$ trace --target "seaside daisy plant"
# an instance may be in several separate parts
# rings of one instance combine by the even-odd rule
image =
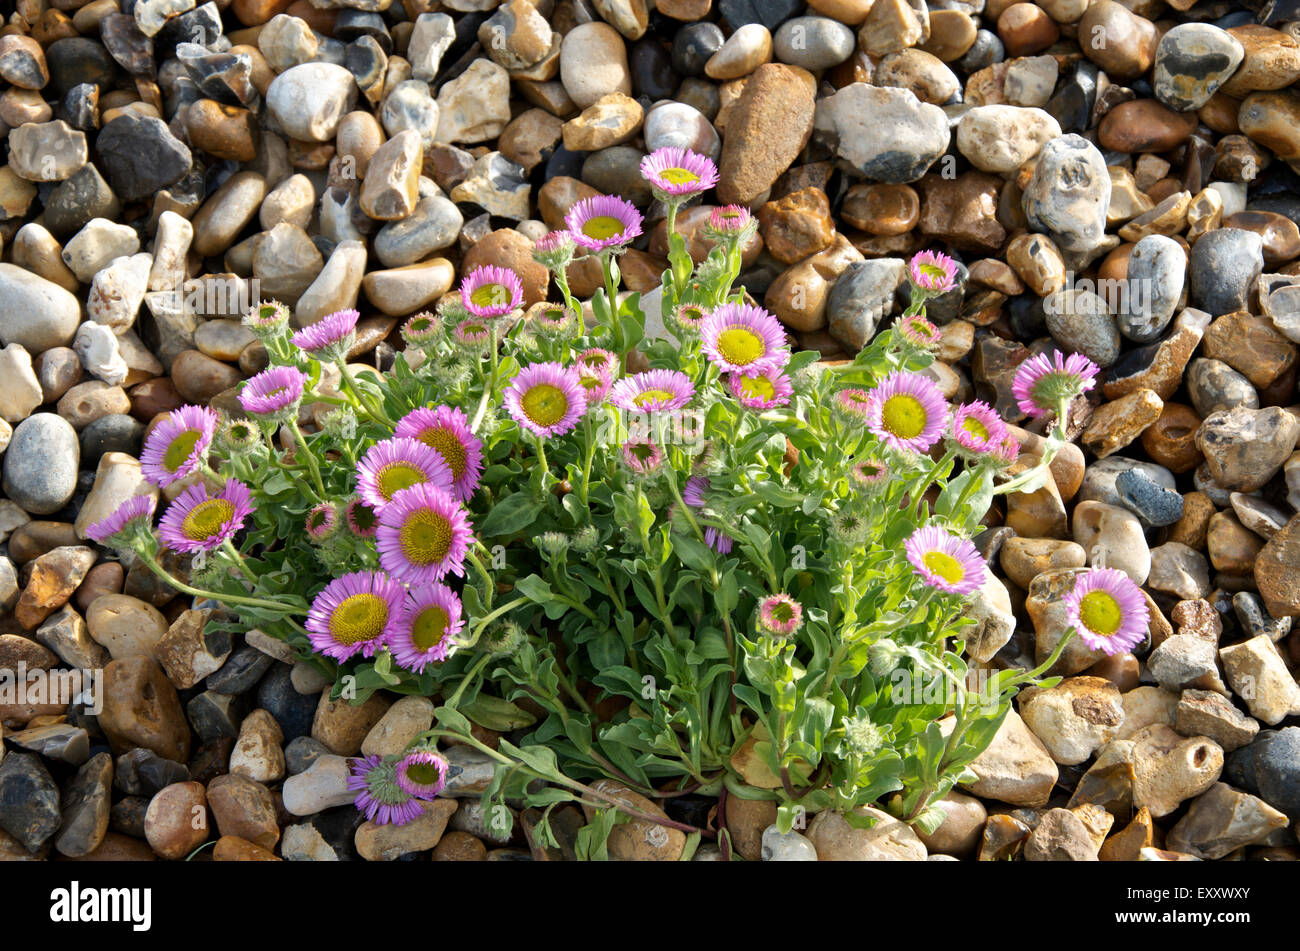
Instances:
[[[495,767],[482,804],[507,826],[522,808],[535,845],[554,844],[550,815],[567,802],[596,810],[576,845],[582,857],[601,858],[610,828],[632,817],[681,829],[692,843],[712,837],[730,854],[726,828],[696,828],[630,804],[596,780],[612,780],[657,803],[687,793],[718,797],[774,800],[786,831],[817,810],[836,809],[857,825],[871,821],[857,807],[875,805],[928,831],[943,818],[937,805],[991,741],[1022,684],[1043,684],[1071,636],[1106,654],[1130,649],[1147,635],[1147,603],[1130,578],[1109,568],[1083,572],[1065,601],[1072,629],[1037,669],[974,663],[965,653],[990,574],[975,539],[997,495],[1040,488],[1062,444],[1070,402],[1093,386],[1097,368],[1078,354],[1031,357],[1013,387],[1022,410],[1045,421],[1046,435],[1034,454],[1024,454],[1002,418],[984,401],[952,405],[927,373],[942,334],[926,317],[926,302],[954,287],[956,262],[929,250],[910,261],[911,304],[854,359],[828,363],[794,349],[781,323],[735,283],[756,223],[746,207],[714,207],[701,234],[708,252],[695,261],[676,225],[678,211],[718,182],[710,159],[676,148],[648,155],[641,169],[665,214],[669,249],[650,337],[642,294],[624,292],[617,260],[646,224],[636,205],[616,195],[582,199],[533,252],[553,278],[559,300],[542,304],[508,267],[477,267],[434,310],[409,317],[399,331],[407,346],[385,372],[349,363],[359,313],[346,309],[301,327],[280,303],[258,304],[244,321],[266,346],[270,367],[245,382],[231,405],[179,407],[151,429],[142,452],[143,475],[162,492],[133,498],[87,533],[215,611],[209,623],[277,638],[331,681],[333,698],[361,704],[377,692],[433,698],[434,719],[402,754],[355,759],[348,784],[371,822],[409,823],[433,797],[471,794],[456,787],[470,760]],[[592,257],[603,279],[589,302],[573,297],[567,271],[579,257]]]

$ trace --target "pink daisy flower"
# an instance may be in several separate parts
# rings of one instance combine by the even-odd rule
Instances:
[[[148,481],[163,488],[198,471],[203,465],[219,423],[218,413],[210,409],[193,405],[185,405],[173,411],[151,431],[144,444],[140,459],[143,474]]]
[[[1144,639],[1150,621],[1149,610],[1140,588],[1123,571],[1112,568],[1095,568],[1076,577],[1073,588],[1063,598],[1070,622],[1088,647],[1112,655],[1133,649]]]
[[[468,418],[460,409],[446,405],[433,408],[418,408],[399,421],[394,432],[394,437],[415,439],[437,452],[450,469],[453,478],[456,498],[466,502],[476,489],[483,469],[482,443],[470,430]]]
[[[379,514],[397,492],[417,484],[428,483],[449,493],[455,491],[455,478],[451,469],[438,452],[416,439],[396,437],[373,444],[357,466],[357,490],[362,499]]]
[[[575,361],[582,369],[606,372],[611,379],[616,378],[621,370],[621,364],[618,356],[611,351],[600,348],[590,348],[578,354]]]
[[[578,245],[593,253],[625,245],[641,235],[642,216],[631,202],[616,196],[602,195],[579,200],[571,207],[565,217],[566,228]]]
[[[603,403],[611,388],[611,378],[606,370],[593,370],[579,366],[578,380],[585,393],[586,405],[589,412],[598,409]]]
[[[913,256],[908,267],[910,279],[915,286],[931,295],[944,294],[955,286],[957,273],[957,265],[953,259],[942,253],[926,250]]]
[[[871,400],[871,391],[859,388],[848,388],[837,391],[834,397],[834,407],[842,417],[851,421],[864,423],[867,419]]]
[[[937,386],[927,378],[914,373],[894,372],[871,391],[866,423],[871,432],[890,447],[903,452],[925,453],[940,439],[947,420],[947,404]]]
[[[657,471],[664,459],[663,450],[652,440],[645,438],[631,438],[625,442],[621,448],[623,462],[632,473],[639,476],[645,476]]]
[[[1099,367],[1086,357],[1075,353],[1063,358],[1058,350],[1050,360],[1046,354],[1037,354],[1020,364],[1013,382],[1013,394],[1021,411],[1032,417],[1039,417],[1055,412],[1059,402],[1067,402],[1094,387]]]
[[[751,212],[743,206],[733,204],[712,209],[707,227],[719,235],[738,235],[749,228],[753,219]]]
[[[575,371],[553,362],[531,364],[520,371],[505,390],[503,400],[510,415],[521,427],[542,438],[561,436],[573,430],[586,411],[585,391]]]
[[[708,314],[698,304],[686,303],[679,306],[673,316],[676,321],[683,329],[691,331],[698,332],[702,326]]]
[[[235,535],[255,509],[249,489],[236,479],[227,479],[223,487],[215,494],[210,494],[205,484],[200,483],[185,489],[167,509],[159,522],[159,534],[166,545],[174,551],[187,553],[213,550]]]
[[[355,339],[355,328],[360,315],[356,309],[346,309],[329,314],[317,322],[296,332],[291,338],[292,343],[315,356],[338,360],[345,359]]]
[[[292,415],[302,398],[307,376],[296,368],[288,366],[276,366],[260,372],[245,383],[237,396],[243,409],[252,415],[278,417]]]
[[[657,369],[633,375],[619,380],[610,388],[609,399],[614,405],[629,412],[645,413],[680,409],[690,403],[695,393],[694,387],[689,377],[680,371]]]
[[[127,499],[108,517],[92,524],[86,528],[86,538],[114,547],[128,547],[137,530],[150,528],[156,505],[156,498],[152,495],[136,495]]]
[[[378,523],[377,513],[360,498],[350,500],[345,507],[344,514],[349,530],[356,536],[362,538],[370,538],[375,535]]]
[[[906,317],[897,323],[896,329],[900,337],[910,345],[920,350],[931,350],[937,348],[942,340],[942,334],[936,326],[930,321],[918,314]]]
[[[337,509],[332,503],[326,502],[313,507],[308,513],[305,519],[305,528],[308,535],[315,541],[321,541],[333,534],[339,523]]]
[[[436,318],[430,312],[423,312],[414,315],[407,319],[401,329],[401,334],[407,345],[419,348],[427,346],[437,339],[440,328]]]
[[[801,604],[785,593],[767,596],[759,604],[759,625],[761,630],[773,637],[787,637],[798,631],[802,624],[803,613]]]
[[[382,572],[362,571],[344,575],[329,582],[313,600],[304,626],[314,650],[339,662],[345,661],[359,653],[370,658],[384,646],[386,638],[396,625],[403,604],[404,588]]]
[[[971,458],[994,454],[1008,434],[1005,424],[990,405],[982,401],[975,401],[958,407],[953,414],[951,426],[952,438]]]
[[[449,766],[448,761],[435,750],[423,748],[410,751],[402,756],[395,765],[396,779],[401,788],[409,794],[419,799],[430,800],[436,797],[445,787]]]
[[[464,575],[464,558],[473,540],[472,526],[465,510],[448,491],[426,483],[419,483],[396,493],[389,504],[380,511],[376,539],[381,567],[393,577],[410,585],[440,581],[448,573],[459,576]]]
[[[716,308],[704,321],[700,328],[703,352],[723,371],[743,374],[783,367],[789,361],[790,352],[786,344],[785,332],[779,321],[764,309],[753,305],[728,303]]]
[[[943,592],[964,596],[976,590],[984,582],[987,569],[985,563],[969,540],[957,537],[935,526],[926,526],[915,531],[904,544],[905,553],[915,572],[927,584]]]
[[[888,480],[891,474],[888,466],[882,461],[875,459],[864,459],[854,463],[850,470],[851,479],[859,488],[868,489],[873,489],[883,486]]]
[[[275,336],[288,326],[291,314],[285,305],[277,301],[263,301],[244,315],[242,323],[262,339]]]
[[[457,637],[463,628],[462,604],[458,595],[447,586],[436,582],[412,586],[403,604],[403,609],[386,643],[396,663],[403,668],[421,674],[429,664],[442,662],[448,657]]]
[[[734,397],[744,406],[751,409],[764,410],[788,405],[793,389],[790,379],[783,371],[760,370],[751,374],[732,373],[728,375],[728,383]]]
[[[677,197],[695,195],[713,188],[718,183],[718,172],[713,162],[705,156],[680,147],[665,147],[657,150],[643,158],[640,164],[641,173],[655,191],[664,196]]]
[[[480,347],[489,342],[490,332],[488,327],[482,320],[475,318],[466,318],[458,323],[453,330],[453,339],[464,347],[475,348]]]
[[[464,307],[474,316],[485,319],[501,317],[523,305],[523,290],[519,277],[511,270],[495,266],[477,267],[463,278],[460,292]]]
[[[568,231],[561,229],[551,231],[534,242],[533,259],[550,270],[558,272],[567,267],[574,255],[576,247],[573,237]]]
[[[1017,460],[1020,453],[1020,443],[1012,434],[1007,434],[999,444],[994,454],[995,459],[999,465],[1005,467],[1014,464]]]
[[[347,781],[347,788],[357,794],[354,800],[355,807],[369,820],[379,825],[405,825],[421,817],[425,813],[419,799],[414,797],[401,786],[397,777],[397,765],[391,757],[381,757],[374,754],[352,760],[351,771]]]
[[[702,476],[690,476],[682,490],[682,501],[691,508],[702,509],[706,506],[706,495],[710,486],[710,479]],[[721,554],[729,554],[733,547],[733,538],[725,532],[712,526],[706,526],[704,530],[704,540],[708,545]]]

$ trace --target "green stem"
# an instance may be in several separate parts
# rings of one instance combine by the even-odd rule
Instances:
[[[325,500],[326,494],[317,459],[307,443],[306,439],[301,430],[296,417],[290,417],[289,423],[295,437],[296,449],[300,449],[306,461],[321,502]]]
[[[455,709],[467,686],[491,659],[492,654],[484,653],[466,672],[456,690],[444,705]]]
[[[684,516],[701,542],[705,542],[705,537],[689,506],[685,503],[678,487],[675,472],[670,471],[667,481],[671,491]]]
[[[477,433],[485,414],[490,398],[494,394],[496,387],[498,367],[497,351],[498,343],[498,333],[496,321],[489,322],[490,372],[489,378],[485,381],[483,391],[477,408],[471,424],[471,431]]]
[[[176,590],[198,598],[224,603],[239,604],[276,611],[286,615],[307,613],[298,609],[289,607],[282,603],[244,596],[219,593],[194,587],[184,583],[169,573],[153,556],[142,551],[137,551],[138,556],[149,566],[154,573]]]
[[[395,424],[388,417],[380,407],[372,402],[366,393],[362,390],[347,366],[345,360],[338,360],[335,364],[339,367],[343,379],[358,401],[362,410],[373,420],[391,430],[395,428]]]
[[[222,542],[222,548],[238,565],[245,579],[251,583],[255,580],[255,575],[249,568],[243,556],[235,547],[231,540],[228,538]]]
[[[529,598],[521,596],[497,608],[481,619],[476,626],[474,633],[475,640],[485,627],[492,621],[514,609],[530,602]]]

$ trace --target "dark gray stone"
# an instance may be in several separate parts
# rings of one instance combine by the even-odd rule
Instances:
[[[1261,273],[1264,265],[1262,237],[1254,232],[1233,228],[1223,228],[1206,233],[1193,245],[1190,260],[1189,294],[1192,304],[1215,317],[1245,308],[1252,286]]]

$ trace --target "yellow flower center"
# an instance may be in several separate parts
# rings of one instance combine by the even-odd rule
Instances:
[[[964,431],[974,436],[979,440],[984,441],[988,440],[990,434],[986,426],[977,419],[971,416],[968,416],[963,419],[961,426]]]
[[[506,306],[511,300],[510,291],[501,283],[488,283],[477,288],[470,294],[471,302],[477,306],[487,307]]]
[[[965,573],[960,561],[948,554],[937,550],[927,551],[922,560],[926,568],[950,584],[956,584],[963,580]]]
[[[432,328],[432,321],[428,318],[416,318],[411,321],[409,325],[409,331],[417,333],[422,333]]]
[[[458,480],[464,474],[467,463],[467,454],[464,446],[452,431],[441,427],[431,427],[419,433],[417,438],[423,443],[438,452],[450,469],[454,477]]]
[[[403,555],[412,563],[418,565],[429,565],[441,562],[450,550],[453,536],[451,523],[446,517],[427,509],[418,509],[406,518],[399,531],[399,540]]]
[[[1079,612],[1081,623],[1095,634],[1103,636],[1113,636],[1119,629],[1123,620],[1123,613],[1117,600],[1108,592],[1101,590],[1092,590],[1080,599]]]
[[[521,406],[528,419],[539,426],[548,427],[559,423],[569,411],[569,402],[563,391],[551,384],[542,383],[533,385],[521,398]]]
[[[642,407],[662,402],[668,402],[675,398],[675,394],[665,389],[654,388],[644,390],[637,394],[632,401],[637,407]]]
[[[467,322],[461,326],[463,333],[468,336],[478,336],[487,333],[487,328],[483,324],[475,322]]]
[[[372,640],[382,634],[388,621],[389,609],[387,602],[380,596],[367,592],[353,595],[342,601],[332,614],[330,620],[330,634],[337,643],[348,645]]]
[[[623,234],[625,229],[624,223],[616,217],[610,216],[596,216],[587,220],[581,227],[583,234],[595,240],[606,240]]]
[[[765,355],[765,346],[762,338],[749,329],[741,327],[733,327],[720,332],[717,342],[718,350],[729,363],[738,366],[747,366]]]
[[[678,167],[666,168],[660,172],[660,177],[669,182],[676,185],[697,183],[701,180],[698,175],[686,169]]]
[[[188,460],[200,438],[202,434],[199,430],[187,429],[180,434],[168,445],[163,458],[163,466],[170,472],[175,472]]]
[[[435,786],[441,777],[437,767],[431,763],[420,762],[409,765],[404,772],[409,781],[422,786]]]
[[[740,389],[744,397],[770,400],[774,398],[776,393],[775,386],[768,378],[761,376],[741,378]]]
[[[235,516],[235,507],[230,501],[221,498],[202,501],[187,513],[181,524],[181,532],[187,538],[194,541],[203,541],[217,534]]]
[[[393,462],[380,469],[376,481],[379,492],[384,499],[389,500],[398,492],[411,486],[425,482],[427,477],[423,470],[409,463],[403,462]]]
[[[785,602],[778,602],[770,608],[770,614],[773,620],[782,625],[790,623],[794,618],[794,614],[792,606]]]
[[[436,605],[432,605],[422,610],[415,620],[412,627],[412,642],[420,651],[427,651],[441,642],[447,630],[449,622],[449,616],[443,608]]]
[[[882,406],[882,424],[887,431],[901,439],[912,439],[924,432],[928,419],[928,415],[922,403],[915,397],[909,394],[901,394],[888,398]]]

